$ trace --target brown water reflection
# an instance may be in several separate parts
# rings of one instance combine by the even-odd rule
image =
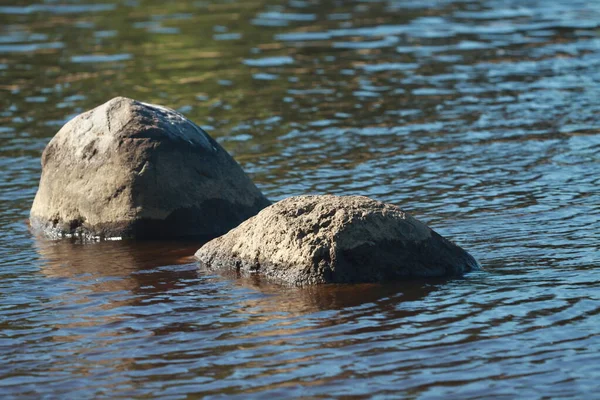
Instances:
[[[125,241],[86,243],[65,240],[53,241],[38,237],[35,244],[42,261],[40,271],[50,281],[70,289],[49,299],[54,317],[51,332],[45,339],[53,342],[52,347],[70,346],[62,358],[40,369],[51,375],[69,370],[73,374],[93,379],[100,372],[121,374],[139,370],[136,357],[116,357],[99,349],[112,347],[125,338],[145,338],[185,330],[185,324],[176,324],[148,329],[135,323],[136,313],[131,311],[133,307],[143,306],[156,296],[156,301],[166,301],[160,297],[181,287],[181,281],[198,278],[195,266],[173,270],[158,268],[166,265],[177,266],[191,263],[193,252],[202,244],[198,241],[160,242],[147,241],[143,242]],[[118,385],[111,385],[105,389],[136,386],[135,379],[123,374]]]
[[[269,297],[248,301],[241,309],[253,309],[257,308],[263,313],[275,313],[279,311],[288,314],[298,315],[325,310],[340,310],[359,306],[363,304],[377,302],[382,306],[387,302],[408,301],[414,301],[425,297],[438,285],[448,280],[436,279],[423,281],[417,280],[406,282],[394,282],[383,284],[351,284],[321,285],[312,287],[296,288],[281,286],[261,281],[259,275],[251,278],[234,277],[230,275],[224,275],[235,280],[236,285],[260,291]]]
[[[101,337],[107,336],[106,340],[114,341],[120,325],[131,319],[132,315],[118,311],[125,307],[138,306],[150,296],[159,296],[177,288],[180,281],[197,277],[195,268],[174,271],[158,269],[152,270],[158,266],[189,264],[194,260],[190,255],[199,246],[198,242],[121,242],[82,243],[66,241],[50,241],[39,237],[36,241],[36,248],[43,262],[39,271],[51,281],[58,282],[77,290],[69,290],[51,299],[53,311],[58,314],[64,313],[66,317],[56,320],[56,327],[62,334],[53,338],[57,341],[77,341],[87,334],[97,335]]]
[[[127,298],[121,301],[115,300],[102,304],[100,308],[116,308],[128,305],[137,305],[147,297],[175,291],[186,280],[196,281],[200,276],[207,275],[214,279],[222,281],[234,280],[236,287],[261,293],[260,298],[248,300],[239,306],[239,312],[246,313],[255,310],[256,314],[267,315],[280,312],[288,316],[298,316],[322,310],[339,310],[355,307],[365,303],[377,302],[382,306],[387,302],[396,303],[401,295],[401,301],[414,301],[426,296],[438,285],[449,281],[445,279],[419,280],[381,284],[330,285],[302,288],[292,288],[263,281],[260,276],[243,278],[232,274],[214,276],[196,263],[193,254],[202,243],[198,241],[155,242],[151,241],[111,241],[84,243],[73,241],[52,241],[39,237],[34,244],[43,262],[39,271],[49,278],[71,282],[87,292],[83,297],[79,291],[71,293],[74,298],[62,297],[60,302],[71,306],[84,305],[103,295]],[[171,270],[159,267],[178,265],[184,267]]]
[[[394,309],[398,303],[422,300],[436,288],[436,282],[401,282],[389,284],[332,285],[304,288],[289,288],[262,282],[259,277],[236,279],[232,277],[208,276],[194,263],[188,263],[199,243],[126,242],[76,243],[38,239],[35,245],[44,262],[40,271],[49,280],[71,289],[49,299],[54,316],[52,331],[45,339],[54,343],[51,347],[71,346],[65,356],[51,366],[35,368],[50,374],[59,374],[66,369],[69,373],[94,379],[106,374],[122,374],[122,379],[103,388],[125,395],[136,386],[136,378],[151,372],[153,376],[180,374],[200,376],[214,380],[230,378],[238,374],[239,364],[222,361],[239,359],[231,354],[241,351],[262,353],[265,348],[287,347],[292,343],[306,342],[307,348],[289,358],[278,351],[267,351],[265,356],[279,359],[268,371],[252,360],[244,362],[245,367],[261,369],[254,378],[267,381],[275,375],[295,370],[298,364],[312,363],[317,357],[314,352],[317,348],[334,349],[357,343],[354,337],[314,346],[315,331],[328,330],[337,331],[341,325],[363,325],[355,334],[365,334],[385,331],[376,326],[367,327],[362,320],[383,313],[389,314],[388,318],[399,319],[411,316],[414,312]],[[321,312],[331,313],[336,310],[340,314],[329,319],[315,320],[313,314]],[[144,341],[124,352],[119,350],[122,341]],[[224,308],[218,316],[203,320],[202,315],[214,313],[214,304]],[[178,337],[196,350],[178,351]],[[154,359],[153,353],[159,348],[162,354],[166,344],[168,348],[165,359]],[[270,384],[261,388],[267,390],[284,388],[288,385]],[[148,310],[157,318],[139,322],[141,316],[149,317]],[[312,385],[325,384],[330,380],[315,380]],[[235,279],[235,287],[229,287],[230,278]],[[201,393],[211,394],[210,386]],[[201,297],[213,304],[199,302]],[[239,343],[247,340],[241,348]]]
[[[159,275],[148,276],[140,272],[160,266],[171,265],[189,264],[194,262],[193,253],[203,243],[198,241],[158,242],[109,241],[96,243],[79,243],[66,240],[55,241],[39,238],[35,242],[38,253],[43,261],[40,269],[42,273],[50,278],[63,278],[73,280],[84,284],[93,293],[117,292],[122,290],[134,293],[138,293],[142,287],[146,290],[153,288],[157,291],[169,290],[181,276],[166,272]],[[154,286],[158,281],[162,284],[158,287]]]
[[[0,6],[0,238],[0,392],[4,397],[161,398],[231,397],[530,398],[587,398],[597,391],[600,360],[598,333],[599,298],[600,164],[600,9],[595,1],[398,0],[356,1],[301,0],[195,1],[85,1],[25,3],[11,0]],[[212,275],[185,258],[197,249],[196,243],[104,243],[84,245],[36,241],[23,226],[40,174],[39,158],[44,145],[68,118],[120,94],[176,108],[216,137],[271,199],[306,193],[362,194],[397,204],[471,252],[487,270],[458,280],[294,289]]]
[[[136,271],[166,265],[186,264],[194,261],[193,254],[204,242],[191,240],[187,241],[183,240],[170,242],[166,241],[109,241],[82,243],[77,241],[63,240],[54,241],[43,238],[36,238],[35,245],[41,259],[45,261],[43,272],[49,276],[74,278],[88,275],[127,276]]]

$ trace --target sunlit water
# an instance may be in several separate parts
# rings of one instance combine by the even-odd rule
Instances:
[[[215,395],[271,397],[542,398],[598,398],[600,377],[600,1],[516,0],[347,1],[301,0],[176,1],[28,2],[7,0],[0,7],[0,397],[65,398],[159,397],[169,399]],[[34,239],[25,225],[40,173],[39,157],[46,143],[66,120],[119,94],[177,109],[204,127],[230,151],[271,199],[306,193],[363,194],[399,205],[470,251],[486,269],[459,280],[291,289],[199,271],[190,256],[201,243],[105,243],[85,245]]]

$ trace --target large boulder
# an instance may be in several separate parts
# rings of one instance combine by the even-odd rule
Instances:
[[[272,280],[287,284],[300,286],[325,283],[378,282],[420,277],[456,276],[480,268],[476,260],[464,250],[438,234],[394,205],[384,203],[360,196],[341,197],[331,195],[291,197],[274,204],[226,234],[207,243],[196,252],[195,256],[209,269],[237,271],[241,275],[258,273]]]
[[[118,237],[151,238],[157,237],[198,236],[213,238],[226,232],[270,204],[230,155],[202,129],[177,112],[161,106],[144,103],[122,97],[117,97],[94,109],[77,116],[65,125],[46,146],[42,156],[42,173],[39,187],[30,214],[30,222],[33,229],[53,236]]]

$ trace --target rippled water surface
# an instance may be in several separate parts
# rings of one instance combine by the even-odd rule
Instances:
[[[597,398],[600,386],[600,1],[522,0],[373,0],[367,1],[285,0],[160,1],[154,0],[42,1],[4,0],[0,9],[0,398],[196,398],[207,394],[246,397],[460,398]],[[108,242],[88,245],[38,240],[28,233],[26,221],[40,174],[39,155],[50,138],[68,119],[119,94],[176,108],[206,129],[231,152],[271,199],[306,193],[362,194],[397,204],[469,250],[486,269],[457,280],[289,289],[254,280],[237,280],[200,271],[190,257],[200,242]]]

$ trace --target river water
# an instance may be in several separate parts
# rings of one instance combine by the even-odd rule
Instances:
[[[197,398],[203,396],[341,398],[600,398],[600,1],[522,0],[372,0],[366,1],[285,0],[161,1],[156,0],[38,1],[4,0],[0,9],[0,398]],[[40,154],[47,142],[69,118],[119,95],[176,108],[222,142],[271,200],[306,193],[362,194],[397,204],[471,252],[486,270],[458,279],[371,285],[335,285],[301,289],[283,288],[255,280],[238,280],[201,271],[190,257],[201,242],[108,242],[86,245],[31,237],[25,224],[40,174]]]

